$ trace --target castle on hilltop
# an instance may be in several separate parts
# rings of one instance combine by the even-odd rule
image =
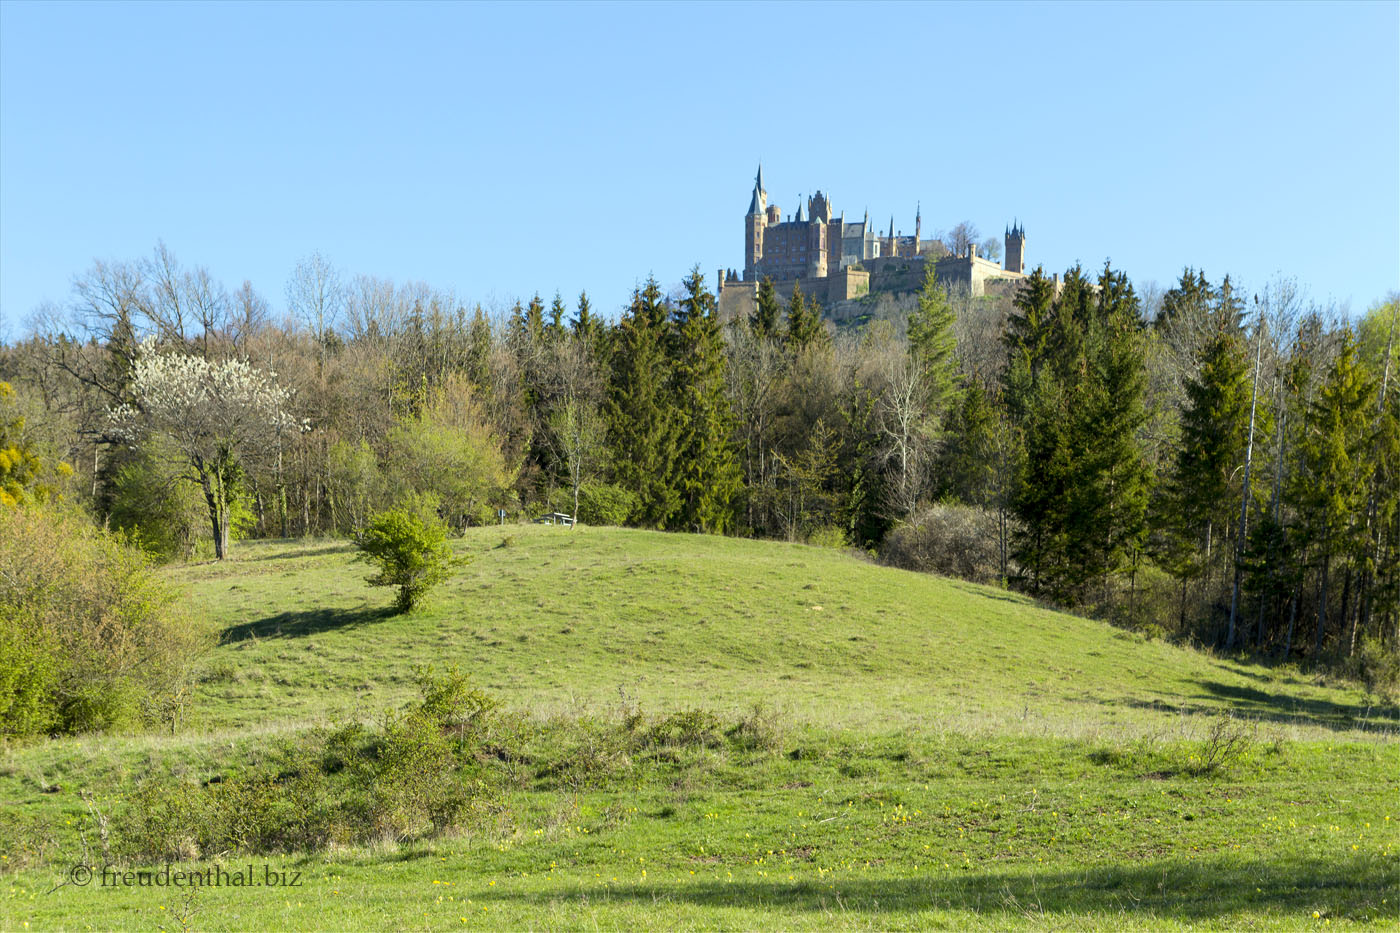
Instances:
[[[1018,222],[1005,230],[1005,265],[978,255],[975,243],[958,255],[950,255],[941,240],[923,240],[921,209],[916,207],[913,236],[897,233],[892,216],[887,236],[878,234],[871,225],[867,212],[860,222],[849,222],[835,213],[830,199],[819,190],[807,199],[805,216],[800,201],[794,215],[784,219],[778,206],[768,202],[760,164],[746,218],[744,270],[719,270],[720,310],[733,314],[751,312],[759,282],[770,277],[780,297],[789,297],[795,284],[826,307],[878,293],[909,293],[921,288],[926,263],[934,261],[938,278],[947,286],[966,288],[974,295],[1011,290],[1025,275],[1025,232]]]

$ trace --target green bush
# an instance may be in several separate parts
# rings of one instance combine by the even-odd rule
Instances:
[[[173,442],[156,435],[126,454],[128,460],[116,469],[110,485],[110,499],[106,519],[112,527],[129,532],[149,553],[161,560],[187,559],[192,556],[199,537],[211,537],[207,507],[196,483],[188,480],[174,462]]]
[[[845,549],[848,545],[846,534],[840,527],[833,525],[823,525],[814,529],[808,534],[806,543],[811,546],[835,549]]]
[[[1363,638],[1354,658],[1356,674],[1362,682],[1368,695],[1372,696],[1384,703],[1392,703],[1400,699],[1400,650],[1389,648],[1378,638],[1368,636]]]
[[[44,507],[0,507],[0,735],[30,735],[48,732],[102,731],[141,725],[178,725],[182,717],[193,666],[206,641],[189,619],[175,610],[175,593],[152,576],[146,556],[122,535],[99,529],[78,512]]]
[[[295,740],[246,773],[215,777],[201,784],[169,777],[154,778],[140,787],[119,829],[123,854],[135,859],[191,859],[222,853],[258,854],[318,850],[333,844],[365,844],[385,840],[406,841],[439,834],[462,825],[491,799],[488,785],[476,775],[476,756],[496,705],[455,669],[437,677],[430,671],[420,672],[421,702],[387,718],[375,729],[358,722]]]
[[[584,524],[604,526],[624,526],[639,506],[640,501],[635,493],[614,484],[586,484],[580,488],[580,497],[578,521]]]
[[[378,566],[379,572],[367,580],[374,586],[397,586],[396,610],[404,614],[419,605],[430,590],[447,578],[453,565],[463,560],[454,558],[446,541],[446,528],[441,522],[404,509],[394,509],[372,516],[367,526],[356,535],[361,559]]]

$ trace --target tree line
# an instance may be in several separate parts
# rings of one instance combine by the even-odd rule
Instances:
[[[890,562],[998,583],[1141,630],[1284,658],[1395,667],[1400,619],[1400,419],[1394,295],[1352,323],[1280,279],[1252,297],[1190,268],[1170,288],[1138,290],[1122,270],[1069,268],[1058,282],[1037,268],[1010,299],[947,292],[933,277],[893,315],[838,330],[798,288],[785,300],[763,281],[750,315],[725,319],[698,269],[669,291],[649,278],[615,318],[598,314],[588,298],[536,297],[488,312],[431,287],[343,275],[318,254],[296,267],[281,314],[248,283],[229,293],[200,268],[184,268],[163,245],[144,261],[95,264],[75,280],[70,304],[37,314],[30,334],[0,350],[2,449],[16,450],[6,495],[54,487],[165,558],[228,554],[237,537],[350,534],[390,504],[432,514],[456,528],[562,510],[592,523],[765,537],[873,551]]]

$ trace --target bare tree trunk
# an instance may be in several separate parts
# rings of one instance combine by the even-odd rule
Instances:
[[[1234,576],[1226,645],[1226,651],[1233,650],[1235,640],[1236,624],[1242,574],[1241,561],[1247,529],[1248,505],[1250,494],[1250,477],[1252,462],[1252,452],[1256,419],[1258,373],[1262,351],[1262,322],[1257,322],[1256,357],[1251,393],[1251,407],[1247,447],[1242,484],[1242,500],[1239,526],[1234,555]]]

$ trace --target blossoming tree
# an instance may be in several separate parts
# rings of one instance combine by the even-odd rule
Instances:
[[[153,431],[172,439],[190,473],[190,479],[200,485],[207,504],[217,559],[225,559],[229,550],[230,501],[241,460],[254,459],[275,451],[285,433],[303,429],[286,410],[293,391],[278,384],[274,373],[260,371],[241,359],[216,362],[177,352],[156,353],[152,344],[145,344],[138,356],[131,385],[134,401],[114,409],[108,414],[115,432],[133,442]]]

